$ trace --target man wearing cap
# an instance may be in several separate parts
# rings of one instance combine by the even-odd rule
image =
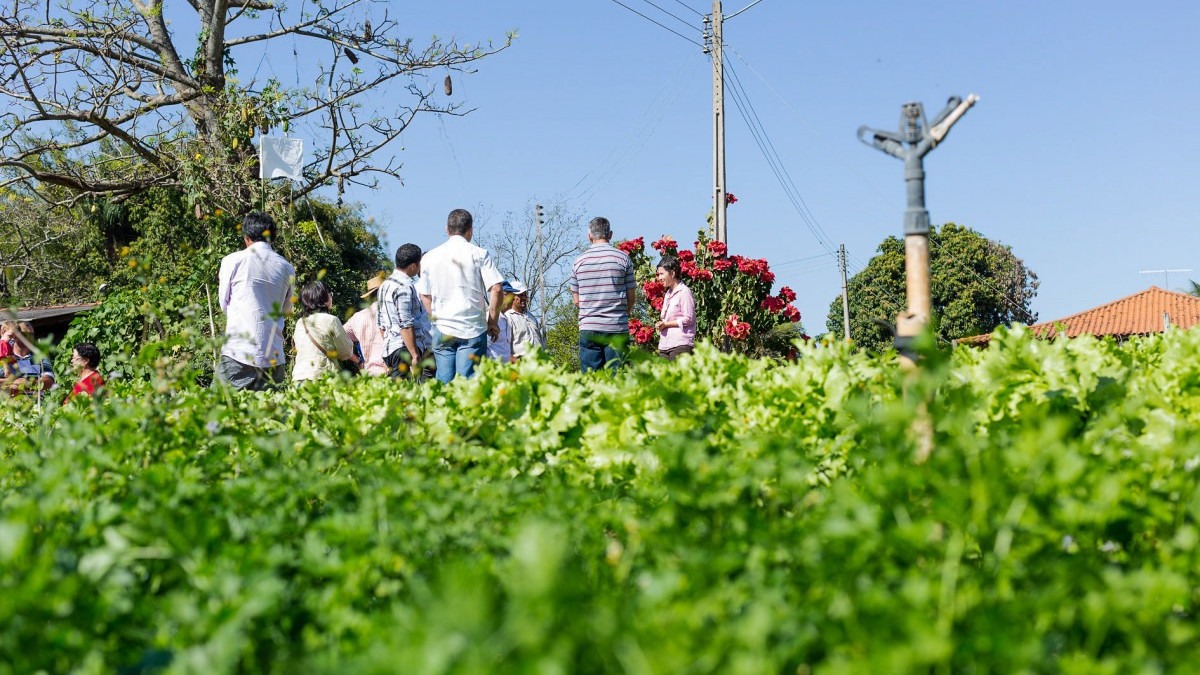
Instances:
[[[422,374],[420,364],[430,345],[430,323],[428,315],[415,286],[421,271],[422,250],[416,244],[408,243],[399,246],[395,254],[395,271],[381,283],[379,294],[377,324],[383,339],[383,357],[389,374],[395,378],[410,374],[421,379]]]
[[[503,316],[507,319],[512,337],[512,356],[514,361],[518,360],[528,354],[533,347],[544,348],[544,342],[536,322],[528,313],[529,292],[527,286],[518,280],[511,280],[504,285],[502,289],[507,294],[511,294],[512,298],[511,308],[504,312]]]
[[[388,367],[384,360],[384,339],[377,323],[378,307],[377,297],[383,278],[382,273],[372,276],[367,282],[366,291],[361,297],[372,301],[369,306],[357,312],[344,324],[344,328],[351,341],[355,346],[360,360],[360,367],[366,375],[387,375]]]

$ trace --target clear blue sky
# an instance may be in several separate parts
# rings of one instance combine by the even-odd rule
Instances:
[[[933,222],[959,222],[1007,244],[1038,274],[1042,283],[1033,307],[1042,320],[1058,318],[1164,282],[1142,269],[1197,268],[1196,273],[1171,275],[1172,288],[1200,275],[1200,54],[1200,2],[811,2],[766,0],[726,24],[727,55],[785,168],[832,247],[846,243],[854,271],[866,263],[883,237],[900,233],[905,200],[901,163],[856,141],[858,125],[895,130],[902,102],[920,100],[931,118],[950,96],[978,92],[982,99],[927,158],[927,201]],[[445,215],[451,208],[484,206],[495,225],[506,211],[521,211],[531,199],[561,200],[587,214],[610,217],[618,238],[667,234],[691,242],[709,210],[711,183],[711,65],[698,47],[608,0],[534,1],[394,2],[408,34],[420,40],[434,33],[473,43],[519,31],[514,47],[479,64],[477,74],[455,77],[455,98],[477,109],[465,118],[424,117],[407,130],[400,153],[405,183],[353,194],[381,224],[390,248],[408,240],[429,248],[443,240]],[[795,288],[806,328],[824,333],[826,313],[841,287],[836,265],[792,206],[733,105],[727,101],[728,189],[741,200],[729,210],[730,244],[735,252],[771,260],[781,283]],[[652,0],[688,23],[667,16],[643,0],[621,1],[698,41],[704,0]],[[724,5],[727,15],[751,1],[735,0]]]

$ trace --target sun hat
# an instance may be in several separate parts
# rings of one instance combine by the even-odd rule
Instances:
[[[383,280],[382,275],[377,274],[368,279],[366,286],[368,291],[361,295],[361,298],[365,299],[370,297],[377,292],[381,285]]]

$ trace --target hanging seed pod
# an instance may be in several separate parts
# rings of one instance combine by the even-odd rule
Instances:
[[[453,86],[451,77],[449,74],[445,76],[444,85],[445,94],[448,96],[452,95],[453,91]]]
[[[371,22],[367,18],[364,22],[363,31],[363,41],[371,41],[373,37]]]
[[[348,59],[353,63],[351,64],[357,64],[359,60],[355,53],[348,47],[344,47],[344,53]]]

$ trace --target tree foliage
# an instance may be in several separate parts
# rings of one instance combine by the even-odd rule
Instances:
[[[1035,323],[1038,316],[1029,309],[1039,284],[1037,275],[1015,256],[1010,247],[991,240],[974,230],[954,223],[948,223],[930,231],[930,258],[933,319],[939,338],[945,341],[992,331],[998,326],[1016,322]],[[896,237],[887,237],[865,268],[848,281],[852,339],[860,346],[874,351],[891,348],[892,336],[888,327],[905,308],[905,268],[904,241]],[[827,322],[827,330],[838,335],[843,333],[842,299],[838,296],[831,304]]]
[[[329,183],[374,185],[378,175],[399,176],[396,160],[377,156],[421,113],[464,114],[462,102],[436,100],[443,82],[433,83],[426,71],[467,70],[473,62],[505,48],[511,40],[474,46],[434,37],[423,46],[399,34],[400,23],[388,4],[358,0],[325,0],[288,4],[266,0],[199,0],[169,4],[163,0],[65,0],[61,3],[12,0],[0,11],[0,99],[6,100],[0,120],[0,185],[18,185],[45,202],[65,205],[95,194],[120,200],[155,187],[178,188],[207,211],[217,208],[240,214],[257,200],[255,134],[276,126],[313,140],[302,180],[290,198],[299,198]],[[260,78],[257,71],[239,74],[239,59],[259,59],[267,48],[286,55],[304,63],[308,84],[287,85],[274,78]],[[362,105],[370,95],[372,108]]]

